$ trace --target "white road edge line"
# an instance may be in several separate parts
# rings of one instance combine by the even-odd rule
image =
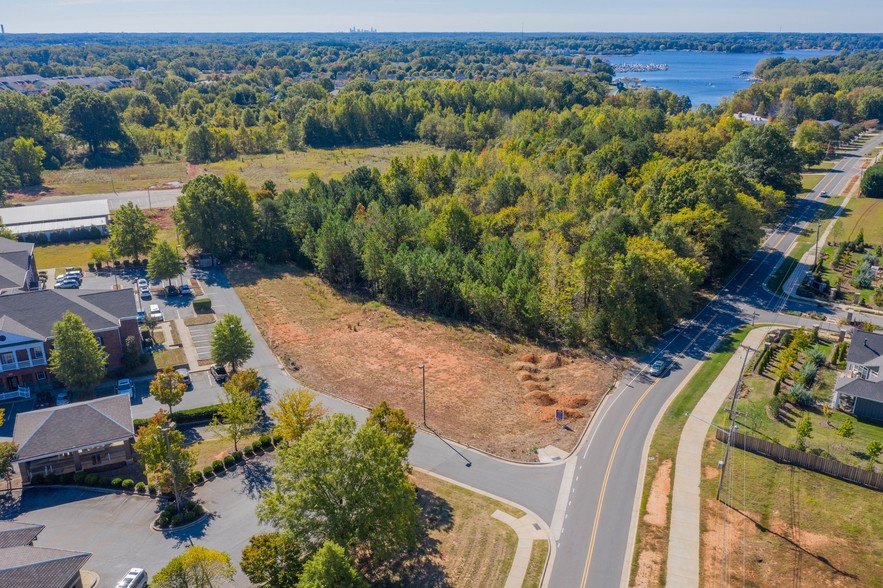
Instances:
[[[558,540],[561,535],[568,505],[569,497],[571,495],[574,473],[576,469],[576,460],[568,460],[566,463],[553,515],[551,526],[550,525],[553,540]]]

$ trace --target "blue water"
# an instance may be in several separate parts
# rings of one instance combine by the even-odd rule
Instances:
[[[800,59],[830,55],[835,51],[820,51],[796,50],[772,54],[753,54],[673,51],[644,52],[627,56],[602,56],[612,64],[631,63],[664,63],[669,65],[668,71],[628,72],[619,73],[617,77],[638,78],[644,80],[643,85],[671,90],[677,94],[689,96],[694,107],[702,103],[717,105],[722,97],[731,95],[737,91],[751,84],[744,78],[735,77],[742,71],[753,72],[755,65],[763,59],[771,57],[796,57]]]

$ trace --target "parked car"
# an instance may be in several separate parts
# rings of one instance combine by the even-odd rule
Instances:
[[[140,324],[144,323],[146,317],[146,313],[142,310],[138,311],[136,316],[137,318],[137,323]]]
[[[69,392],[64,390],[57,393],[55,403],[58,406],[65,405],[70,403],[70,399]]]
[[[659,377],[663,375],[665,371],[665,363],[660,360],[656,360],[650,367],[650,374],[655,377]]]
[[[53,403],[51,394],[47,391],[40,391],[37,395],[34,408],[39,409],[48,407],[52,406]]]
[[[190,286],[186,284],[180,286],[179,293],[182,296],[192,296],[192,292]]]
[[[149,316],[154,319],[160,321],[164,319],[162,312],[157,304],[154,304],[149,306]]]
[[[179,295],[179,291],[177,287],[173,285],[170,285],[166,287],[166,295],[171,297],[172,296],[177,296]]]
[[[124,578],[117,583],[115,588],[147,588],[148,584],[148,575],[142,568],[131,568]]]
[[[80,282],[74,279],[66,280],[60,282],[56,282],[55,289],[78,289],[80,286]]]
[[[145,288],[140,290],[140,296],[141,300],[148,300],[152,299],[152,296],[149,290],[150,289]]]
[[[127,394],[134,399],[135,394],[135,390],[134,385],[130,379],[127,378],[118,380],[116,388],[116,394],[120,395],[123,394]]]
[[[175,371],[181,375],[184,383],[188,390],[192,388],[192,380],[189,373],[189,370],[185,368],[179,368]]]
[[[137,280],[137,284],[138,288],[142,290],[145,289],[149,288],[149,284],[147,280],[143,278],[141,278]]]
[[[224,366],[218,365],[216,364],[211,366],[210,370],[211,374],[215,380],[218,384],[222,384],[228,380],[229,375]]]

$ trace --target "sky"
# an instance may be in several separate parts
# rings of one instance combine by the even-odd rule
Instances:
[[[0,0],[0,21],[8,32],[64,33],[69,32],[341,32],[353,26],[366,29],[373,27],[382,32],[462,32],[485,31],[567,32],[772,31],[805,32],[880,32],[883,27],[883,0],[639,0],[329,0]]]

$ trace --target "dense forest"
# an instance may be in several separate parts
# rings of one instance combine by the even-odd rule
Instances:
[[[227,259],[244,258],[262,263],[295,261],[340,287],[422,311],[473,321],[499,330],[579,344],[596,341],[625,347],[654,334],[691,308],[696,290],[723,277],[756,248],[763,221],[772,219],[800,189],[800,167],[819,161],[835,142],[856,133],[883,108],[883,52],[859,50],[801,62],[776,58],[757,66],[764,79],[716,108],[692,108],[689,99],[669,92],[617,88],[609,64],[593,57],[580,69],[510,68],[508,43],[538,43],[533,55],[561,56],[541,38],[482,38],[472,57],[455,40],[406,38],[395,43],[417,47],[394,58],[390,52],[405,50],[355,36],[353,41],[255,41],[277,49],[258,54],[256,46],[222,45],[216,55],[201,45],[85,45],[72,48],[64,66],[54,45],[14,45],[1,50],[19,53],[16,62],[70,68],[43,73],[98,73],[131,76],[133,85],[103,93],[61,83],[32,96],[0,91],[0,189],[37,184],[43,169],[71,165],[113,165],[183,158],[194,163],[278,150],[422,141],[448,148],[444,155],[394,160],[386,172],[362,168],[329,183],[312,176],[303,188],[279,193],[271,182],[254,195],[235,177],[200,176],[186,185],[175,216],[184,242]],[[380,69],[418,63],[424,68],[483,63],[492,56],[504,60],[469,79],[435,79],[430,75],[368,79],[377,68],[342,64],[341,59],[376,59]],[[753,128],[730,115],[737,111],[763,113],[772,123]],[[843,125],[819,122],[835,118]]]

